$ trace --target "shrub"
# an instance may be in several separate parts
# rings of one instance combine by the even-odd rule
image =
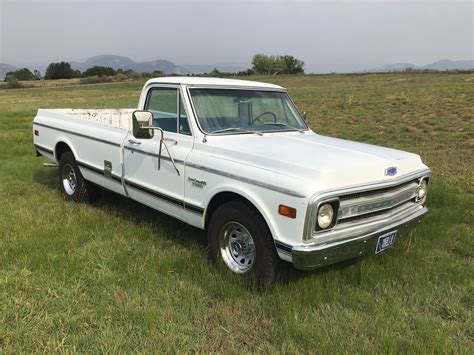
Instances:
[[[46,79],[68,79],[80,76],[80,72],[72,69],[70,63],[65,62],[61,62],[59,63],[50,63],[46,71],[45,78]]]
[[[100,77],[96,76],[94,77],[84,77],[79,80],[79,83],[82,84],[95,84],[111,82],[113,78],[109,77]]]
[[[84,72],[83,71],[82,76],[87,77],[91,77],[96,76],[100,77],[109,76],[115,76],[117,73],[114,69],[110,67],[100,66],[95,66],[88,69]]]
[[[7,74],[5,80],[7,83],[7,87],[8,89],[12,89],[21,88],[22,86],[22,85],[15,76],[11,74]]]
[[[35,80],[35,77],[33,73],[27,68],[23,68],[15,71],[11,71],[6,74],[5,79],[4,81],[7,82],[8,81],[7,78],[12,76],[16,78],[18,80],[24,81]]]

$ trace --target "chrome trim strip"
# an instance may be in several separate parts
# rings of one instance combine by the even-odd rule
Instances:
[[[78,166],[92,171],[100,175],[105,175],[104,172],[104,170],[88,164],[84,162],[80,161],[76,159],[76,162]],[[110,176],[113,179],[119,182],[121,181],[121,177],[120,176],[113,173],[111,173]]]
[[[135,152],[157,158],[159,157],[159,154],[157,154],[132,147],[128,146],[125,146],[124,148],[130,151]],[[184,164],[184,160],[174,159],[175,163],[180,164]],[[172,160],[168,157],[162,155],[161,158],[161,159],[169,161],[171,161]]]
[[[296,191],[269,184],[241,176],[230,173],[225,172],[211,168],[189,162],[187,162],[186,166],[201,170],[218,175],[226,177],[233,179],[264,188],[275,191],[280,193],[299,198],[305,198],[306,196]]]
[[[113,142],[101,139],[83,134],[71,131],[56,127],[51,126],[41,123],[33,122],[33,125],[43,126],[44,127],[70,134],[89,139],[103,143],[115,146],[120,147],[120,144]]]
[[[331,189],[318,192],[311,197],[307,208],[303,232],[303,241],[312,243],[316,242],[310,240],[313,239],[313,232],[316,214],[316,208],[318,204],[327,199],[335,198],[336,197],[358,192],[375,190],[398,185],[408,181],[423,177],[427,177],[431,178],[431,169],[425,168],[399,177],[395,179],[390,179],[390,181],[377,181],[372,183],[355,185],[350,186],[339,189]]]
[[[139,184],[132,182],[127,179],[123,179],[129,188],[130,187],[153,196],[154,197],[165,201],[172,204],[180,207],[189,212],[195,213],[201,215],[204,213],[204,208],[194,205],[186,203],[184,200],[178,199],[143,186]],[[77,164],[81,167],[91,171],[97,174],[104,176],[104,170],[100,169],[86,163],[76,160]],[[115,174],[111,174],[112,179],[117,181],[117,183],[121,183],[121,177]]]
[[[255,86],[247,85],[249,86],[229,85],[224,85],[214,84],[216,85],[208,84],[210,85],[202,84],[179,84],[177,85],[182,85],[186,87],[186,88],[199,89],[219,89],[242,90],[257,90],[264,91],[281,92],[285,92],[289,91],[286,88],[282,87],[273,87]]]
[[[273,185],[240,176],[200,165],[189,162],[185,162],[181,160],[175,160],[176,163],[181,164],[185,164],[185,166],[190,167],[201,170],[218,175],[230,178],[241,181],[261,187],[265,188],[298,198],[304,198],[305,196],[298,192]],[[135,152],[154,157],[158,157],[158,154],[156,154],[139,149],[127,146],[124,148],[134,152]],[[170,161],[172,160],[169,157],[162,156],[162,159]]]

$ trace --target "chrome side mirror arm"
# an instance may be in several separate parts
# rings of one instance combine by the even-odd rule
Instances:
[[[164,132],[161,127],[148,126],[144,126],[143,129],[152,129],[156,130],[160,132],[160,140],[158,158],[158,170],[162,169],[161,168],[161,164],[162,148],[163,144],[164,146],[177,173],[180,177],[180,173],[174,160],[164,139]]]

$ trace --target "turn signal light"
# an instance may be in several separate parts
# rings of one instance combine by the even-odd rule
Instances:
[[[280,204],[278,210],[279,214],[293,219],[296,218],[296,209],[285,205]]]
[[[34,130],[34,134],[35,136],[39,136],[39,130]]]

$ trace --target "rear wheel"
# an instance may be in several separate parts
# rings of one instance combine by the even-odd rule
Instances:
[[[265,221],[254,207],[244,201],[234,200],[221,205],[213,214],[210,220],[208,230],[208,243],[209,257],[212,262],[225,265],[232,272],[250,278],[254,277],[259,283],[271,283],[277,278],[277,269],[279,262],[279,258],[276,252],[271,234]]]
[[[79,169],[76,161],[72,152],[68,151],[62,154],[59,163],[59,186],[63,196],[65,199],[77,202],[92,202],[96,197],[96,191],[94,187],[84,179]]]

